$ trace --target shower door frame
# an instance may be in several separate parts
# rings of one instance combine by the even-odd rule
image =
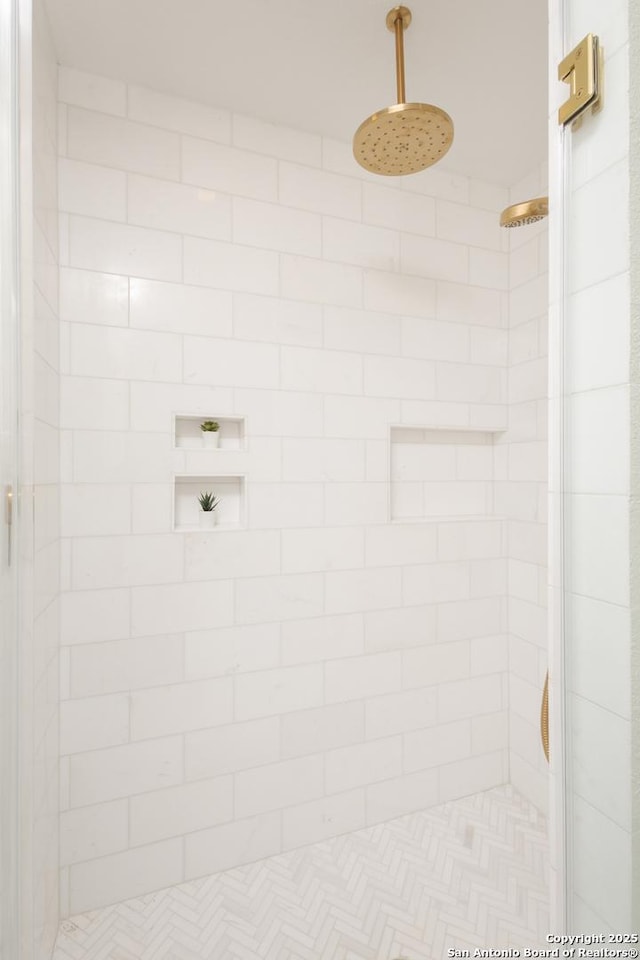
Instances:
[[[21,909],[19,855],[20,851],[19,756],[19,672],[20,590],[17,503],[19,488],[19,357],[20,353],[19,194],[20,151],[19,146],[19,14],[17,0],[0,0],[0,208],[3,212],[0,222],[0,499],[0,696],[1,700],[0,749],[0,775],[2,799],[0,808],[0,960],[11,960],[20,956]]]
[[[561,933],[567,931],[570,899],[570,834],[567,823],[568,773],[566,758],[570,748],[567,742],[565,683],[565,506],[564,502],[566,418],[565,387],[565,342],[567,238],[570,156],[570,136],[557,122],[558,98],[555,67],[566,55],[568,0],[549,0],[549,228],[549,444],[548,571],[549,697],[550,778],[549,782],[550,912],[550,932]]]
[[[629,40],[630,92],[628,116],[631,132],[627,157],[623,152],[608,163],[626,163],[631,188],[629,241],[631,290],[630,368],[624,385],[630,388],[630,485],[627,500],[631,535],[628,574],[637,566],[634,542],[639,543],[633,503],[639,498],[633,483],[640,439],[634,435],[634,409],[640,401],[634,398],[634,373],[637,377],[640,358],[634,355],[639,320],[637,289],[634,301],[634,259],[640,239],[640,224],[638,195],[637,157],[640,150],[640,123],[634,133],[634,105],[636,110],[640,89],[633,73],[634,58],[640,58],[640,10],[634,15],[634,0],[615,5],[615,23],[588,0],[549,0],[549,182],[550,204],[549,237],[549,497],[549,658],[550,680],[550,818],[551,902],[550,934],[608,932],[574,928],[574,906],[580,860],[578,843],[584,845],[584,837],[574,836],[573,798],[580,795],[574,784],[575,749],[584,749],[584,744],[572,743],[572,685],[574,678],[573,652],[575,628],[566,598],[571,597],[570,554],[576,550],[572,502],[574,483],[570,468],[573,425],[569,418],[572,380],[568,377],[572,364],[568,340],[570,312],[569,268],[580,262],[580,248],[573,242],[575,191],[590,181],[571,182],[574,164],[572,150],[577,138],[600,119],[586,113],[583,131],[558,126],[557,109],[567,98],[567,87],[557,81],[557,67],[579,38],[570,29],[572,23],[599,34],[605,53],[605,111],[616,109],[613,97],[607,101],[606,74],[607,42],[618,52]],[[639,649],[634,635],[633,604],[639,589],[631,587],[631,622],[629,642],[631,656],[630,687],[632,710],[629,721],[632,750],[629,769],[632,796],[631,835],[637,837],[640,820],[640,785]],[[640,923],[640,838],[631,852],[630,891],[632,922]],[[621,545],[617,554],[613,560],[627,559]],[[611,169],[604,164],[595,174]],[[637,800],[633,799],[634,775]],[[618,930],[619,935],[635,931]],[[612,349],[621,349],[619,340]]]

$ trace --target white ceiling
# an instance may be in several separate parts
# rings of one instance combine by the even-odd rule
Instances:
[[[222,0],[46,0],[60,63],[338,139],[349,140],[360,122],[376,110],[395,102],[394,41],[384,22],[391,0],[243,0],[235,5]],[[405,37],[407,100],[433,103],[451,114],[455,127],[454,145],[443,164],[448,170],[511,186],[546,156],[547,72],[547,0],[409,0],[414,19]]]

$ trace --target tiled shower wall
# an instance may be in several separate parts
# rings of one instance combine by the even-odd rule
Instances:
[[[21,612],[20,619],[20,834],[21,934],[20,955],[27,960],[48,960],[58,927],[59,766],[58,717],[59,696],[60,544],[58,252],[57,159],[57,64],[44,5],[35,1],[32,11],[21,7],[22,57],[21,187],[22,273],[20,384],[21,393],[20,454],[21,495],[16,506],[19,515]]]
[[[493,441],[507,426],[508,242],[496,223],[508,191],[433,170],[391,186],[358,170],[348,146],[66,69],[60,75],[60,151],[62,383],[62,912],[74,913],[271,854],[491,786],[507,780],[507,530],[494,516],[493,487],[504,453]],[[214,477],[227,473],[245,477],[245,526],[206,534],[173,529],[174,475]],[[174,449],[173,415],[244,419],[246,451]],[[407,474],[420,489],[412,520],[390,523],[390,426],[416,427],[409,459],[394,466],[396,491]],[[477,430],[478,443],[438,444],[423,428]]]
[[[637,154],[630,145],[630,121],[637,117],[630,94],[631,66],[637,62],[638,36],[628,25],[637,18],[633,5],[621,0],[596,9],[581,0],[571,0],[567,46],[577,43],[589,28],[603,38],[607,97],[604,110],[573,135],[567,173],[570,217],[563,226],[567,235],[565,277],[564,330],[558,322],[558,308],[554,306],[556,333],[566,360],[565,383],[554,382],[554,397],[565,391],[566,433],[562,449],[557,440],[552,449],[552,459],[563,466],[564,582],[558,572],[555,587],[565,590],[565,681],[569,750],[564,758],[568,770],[569,874],[571,879],[570,932],[593,928],[613,933],[634,927],[638,920],[638,899],[632,871],[637,858],[638,824],[633,822],[634,804],[633,778],[638,771],[638,752],[631,733],[639,704],[632,702],[635,656],[631,623],[637,609],[637,548],[634,542],[637,483],[634,407],[637,402],[637,332],[629,322],[638,312],[629,285],[638,262],[629,254],[639,229],[633,206],[637,193]],[[557,276],[552,292],[557,302],[564,292]],[[558,223],[555,240],[559,250],[561,241]]]
[[[539,718],[547,661],[547,501],[548,479],[547,408],[548,382],[548,228],[545,220],[527,226],[510,229],[509,367],[508,371],[509,429],[505,436],[508,460],[503,478],[496,486],[496,507],[507,519],[508,571],[510,781],[540,809],[547,810],[549,787],[547,762],[542,749]],[[510,192],[511,204],[548,194],[546,165],[514,185]]]

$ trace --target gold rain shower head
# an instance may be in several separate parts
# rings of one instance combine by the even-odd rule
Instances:
[[[386,176],[395,176],[416,173],[438,162],[448,152],[453,140],[453,123],[450,116],[443,110],[430,104],[405,102],[404,50],[403,32],[411,22],[411,12],[408,7],[398,6],[390,10],[386,18],[387,28],[395,33],[397,94],[398,103],[378,111],[365,120],[356,131],[353,142],[354,157],[360,165],[371,172]]]
[[[539,197],[507,207],[501,214],[500,219],[500,226],[511,228],[532,224],[548,216],[549,209],[548,204],[548,197]]]

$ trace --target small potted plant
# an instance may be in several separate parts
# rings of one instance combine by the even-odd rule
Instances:
[[[201,423],[200,428],[202,432],[203,446],[208,449],[218,448],[220,424],[216,421],[212,420],[207,420]]]
[[[217,521],[217,517],[215,510],[221,500],[215,496],[213,492],[201,492],[198,499],[200,505],[199,520],[201,529],[210,529],[214,527]]]

